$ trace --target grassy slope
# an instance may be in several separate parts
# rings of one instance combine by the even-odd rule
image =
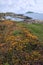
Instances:
[[[22,26],[27,28],[28,29],[34,34],[39,37],[39,40],[43,41],[43,24],[29,24],[18,22],[20,23],[16,23],[20,26]]]

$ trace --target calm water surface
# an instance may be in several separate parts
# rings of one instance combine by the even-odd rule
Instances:
[[[43,12],[42,14],[40,13],[28,13],[23,15],[30,17],[34,19],[41,20],[43,20]]]

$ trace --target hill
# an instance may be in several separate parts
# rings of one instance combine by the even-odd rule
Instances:
[[[40,41],[41,37],[39,40],[38,35],[40,37],[39,33],[40,34],[42,34],[42,32],[40,33],[39,31],[43,31],[41,29],[41,24],[29,24],[22,22],[18,22],[14,21],[4,20],[5,21],[1,21],[0,24],[0,65],[36,65],[34,64],[39,65],[43,64],[43,41]],[[40,28],[37,32],[37,30],[40,26]],[[38,34],[35,34],[36,33]]]

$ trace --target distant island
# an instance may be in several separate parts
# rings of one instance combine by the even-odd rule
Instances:
[[[31,11],[27,11],[29,12],[25,12],[28,13],[35,13]]]

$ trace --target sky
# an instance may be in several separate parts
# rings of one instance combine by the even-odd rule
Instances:
[[[43,0],[0,0],[0,12],[11,12],[20,13],[24,13],[30,11],[39,13],[43,13]]]

